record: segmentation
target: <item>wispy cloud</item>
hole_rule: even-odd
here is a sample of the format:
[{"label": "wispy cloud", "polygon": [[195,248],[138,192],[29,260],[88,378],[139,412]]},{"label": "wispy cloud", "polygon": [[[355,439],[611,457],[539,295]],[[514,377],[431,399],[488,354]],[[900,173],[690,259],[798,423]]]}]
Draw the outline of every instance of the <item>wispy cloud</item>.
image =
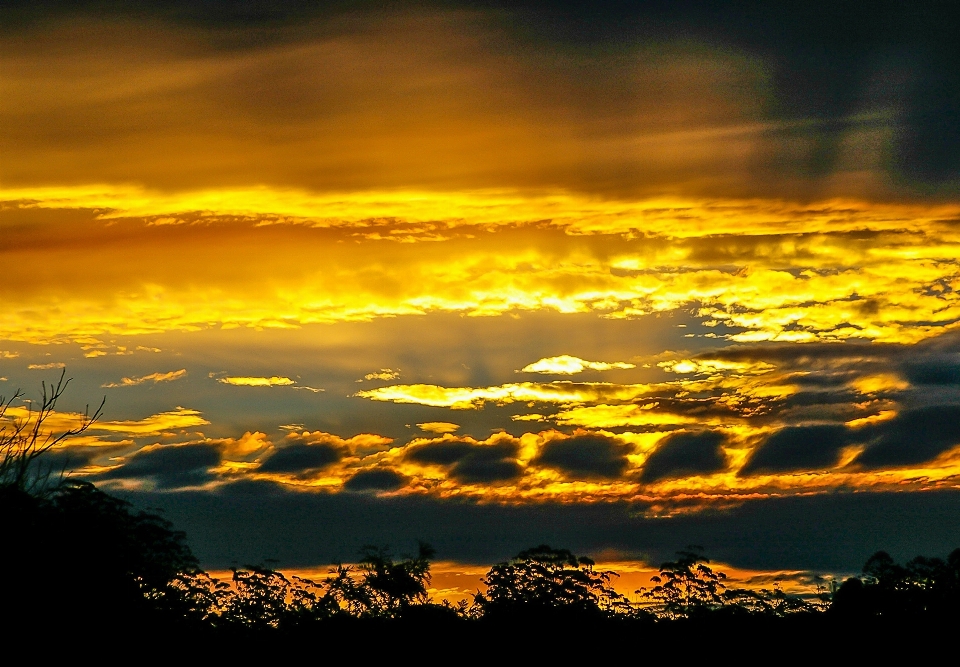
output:
[{"label": "wispy cloud", "polygon": [[387,381],[399,378],[400,376],[400,371],[387,368],[383,368],[378,372],[367,373],[361,380],[357,380],[358,383],[364,380],[370,381],[373,380],[380,380]]},{"label": "wispy cloud", "polygon": [[62,362],[49,362],[51,363],[39,364],[29,364],[27,369],[34,370],[39,370],[60,369],[65,368],[66,364]]},{"label": "wispy cloud", "polygon": [[158,383],[174,381],[187,376],[186,368],[164,373],[158,372],[143,376],[137,377],[125,377],[121,379],[119,383],[107,383],[100,386],[106,388],[136,386],[148,382]]}]

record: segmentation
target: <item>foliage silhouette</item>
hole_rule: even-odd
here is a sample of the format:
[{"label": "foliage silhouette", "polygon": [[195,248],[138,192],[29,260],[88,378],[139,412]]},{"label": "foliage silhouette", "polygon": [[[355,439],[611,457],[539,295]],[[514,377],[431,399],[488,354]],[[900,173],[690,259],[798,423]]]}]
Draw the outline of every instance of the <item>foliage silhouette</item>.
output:
[{"label": "foliage silhouette", "polygon": [[845,581],[835,593],[831,610],[836,614],[849,617],[897,619],[910,618],[921,618],[954,619],[960,617],[960,549],[956,549],[944,559],[918,556],[903,565],[898,565],[888,553],[881,551],[870,557],[864,565],[861,578],[851,578]]},{"label": "foliage silhouette", "polygon": [[322,586],[312,581],[293,576],[289,579],[281,573],[261,566],[250,566],[244,570],[233,568],[232,587],[219,587],[218,606],[222,609],[219,621],[223,626],[261,631],[271,629],[296,630],[333,616],[340,612],[336,599],[328,592],[324,592]]},{"label": "foliage silhouette", "polygon": [[538,618],[575,618],[595,620],[618,614],[630,615],[634,610],[624,596],[616,592],[610,585],[611,580],[617,576],[615,572],[594,570],[594,561],[585,557],[579,557],[564,549],[554,549],[546,544],[521,552],[509,562],[494,565],[483,579],[487,591],[475,594],[475,606],[480,616],[491,620],[512,619],[519,616]]}]

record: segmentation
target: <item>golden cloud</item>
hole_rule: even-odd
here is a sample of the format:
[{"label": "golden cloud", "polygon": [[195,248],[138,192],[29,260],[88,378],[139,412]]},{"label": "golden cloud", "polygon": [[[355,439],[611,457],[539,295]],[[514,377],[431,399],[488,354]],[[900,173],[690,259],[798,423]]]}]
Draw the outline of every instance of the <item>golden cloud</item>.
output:
[{"label": "golden cloud", "polygon": [[577,374],[587,369],[601,371],[616,369],[630,369],[635,368],[634,364],[623,362],[592,362],[568,355],[561,355],[555,357],[543,358],[522,368],[519,372],[550,374]]},{"label": "golden cloud", "polygon": [[178,407],[173,410],[156,414],[140,420],[112,421],[100,421],[93,424],[90,429],[96,430],[120,433],[134,437],[156,436],[166,432],[170,432],[210,424],[208,420],[204,419],[200,411]]},{"label": "golden cloud", "polygon": [[375,372],[364,375],[363,380],[382,380],[386,381],[399,378],[399,370],[395,370],[387,368],[379,370],[379,372]]},{"label": "golden cloud", "polygon": [[180,370],[163,373],[157,372],[147,375],[133,378],[123,377],[119,383],[107,383],[100,386],[107,388],[133,386],[139,385],[149,381],[155,383],[174,381],[186,377],[187,373],[186,369],[180,369]]}]

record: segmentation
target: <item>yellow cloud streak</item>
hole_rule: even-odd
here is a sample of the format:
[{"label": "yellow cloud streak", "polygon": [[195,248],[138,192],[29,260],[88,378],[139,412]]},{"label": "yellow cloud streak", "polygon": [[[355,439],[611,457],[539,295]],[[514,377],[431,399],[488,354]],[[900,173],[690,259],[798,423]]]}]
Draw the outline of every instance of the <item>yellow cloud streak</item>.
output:
[{"label": "yellow cloud streak", "polygon": [[[299,224],[315,227],[375,228],[388,219],[411,225],[440,222],[439,228],[509,226],[528,224],[546,225],[577,234],[609,234],[640,233],[682,240],[722,234],[757,236],[840,233],[868,230],[879,232],[927,232],[960,215],[960,204],[882,204],[840,199],[804,205],[780,200],[744,199],[649,198],[638,200],[623,200],[581,195],[561,191],[547,194],[511,189],[487,189],[467,191],[391,190],[325,193],[299,189],[262,186],[243,188],[167,192],[132,186],[102,184],[77,186],[0,187],[0,201],[29,208],[97,210],[99,220],[130,218],[162,219],[161,224],[189,223],[198,215],[239,217],[259,220],[260,224]],[[880,258],[921,259],[929,255],[922,249],[896,249],[876,248],[869,251]],[[810,242],[788,236],[780,242],[779,253],[790,254],[790,245],[804,246]],[[935,256],[956,255],[958,249],[952,244],[934,246]],[[616,264],[620,269],[640,268],[635,261],[626,257]]]},{"label": "yellow cloud streak", "polygon": [[357,392],[356,396],[373,400],[398,403],[409,403],[457,409],[474,409],[482,407],[486,401],[504,404],[516,402],[539,402],[562,403],[595,402],[599,400],[631,400],[650,393],[651,385],[642,384],[632,385],[619,385],[608,383],[576,383],[565,381],[549,383],[514,383],[482,388],[456,387],[443,387],[425,384],[395,385]]},{"label": "yellow cloud streak", "polygon": [[[97,421],[90,426],[90,431],[101,431],[124,434],[133,437],[155,436],[160,434],[209,424],[200,411],[178,407],[173,410],[159,413],[139,420]],[[76,428],[84,418],[79,413],[61,412],[54,411],[49,415],[43,425],[45,432],[60,432]],[[36,411],[31,412],[27,407],[11,406],[6,413],[7,420],[35,419]],[[84,442],[73,438],[71,442]]]},{"label": "yellow cloud streak", "polygon": [[218,382],[235,386],[263,387],[278,386],[290,386],[296,382],[286,377],[271,376],[273,377],[229,377],[219,378]]},{"label": "yellow cloud streak", "polygon": [[97,422],[90,428],[94,430],[115,432],[137,437],[153,436],[168,432],[206,425],[211,423],[202,417],[201,411],[178,407],[176,409],[156,414],[141,420],[111,421],[103,421]]}]

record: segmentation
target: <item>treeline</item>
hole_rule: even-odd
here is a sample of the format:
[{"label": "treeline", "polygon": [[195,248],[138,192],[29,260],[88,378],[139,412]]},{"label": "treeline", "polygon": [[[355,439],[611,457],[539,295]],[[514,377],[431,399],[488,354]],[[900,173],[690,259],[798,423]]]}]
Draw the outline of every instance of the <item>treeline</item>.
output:
[{"label": "treeline", "polygon": [[957,618],[960,599],[960,549],[943,559],[919,557],[901,566],[881,551],[867,561],[862,576],[848,579],[837,589],[806,598],[787,594],[778,588],[755,590],[727,587],[724,573],[714,571],[697,551],[682,551],[677,559],[663,564],[652,586],[626,598],[612,588],[615,573],[597,568],[590,559],[544,545],[524,551],[509,561],[492,566],[483,580],[484,590],[459,605],[429,599],[431,547],[422,543],[417,554],[398,558],[385,549],[365,548],[356,564],[338,566],[322,581],[303,580],[260,565],[236,569],[228,581],[217,580],[202,570],[182,535],[157,514],[140,511],[85,482],[67,481],[46,492],[33,493],[9,484],[0,486],[0,514],[4,522],[4,547],[0,551],[2,628],[32,630],[36,624],[76,629],[164,628],[202,634],[235,635],[288,635],[367,623],[458,627],[506,624],[616,624],[645,628],[688,623],[725,624],[759,620],[835,619],[840,620]]}]

